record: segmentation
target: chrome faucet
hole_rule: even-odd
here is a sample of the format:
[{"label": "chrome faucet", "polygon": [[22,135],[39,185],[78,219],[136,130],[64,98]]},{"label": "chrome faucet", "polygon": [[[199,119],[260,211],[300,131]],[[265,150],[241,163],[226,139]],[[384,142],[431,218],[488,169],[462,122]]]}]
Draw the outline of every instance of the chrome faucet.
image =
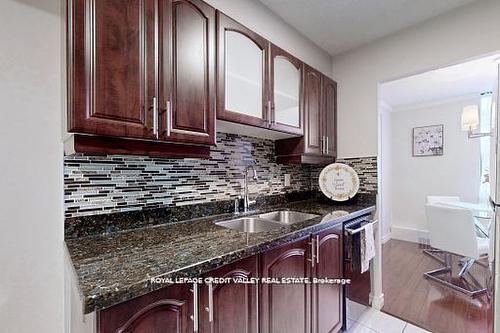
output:
[{"label": "chrome faucet", "polygon": [[256,170],[254,166],[253,165],[249,165],[245,167],[244,186],[244,212],[248,212],[249,206],[256,203],[256,200],[249,200],[248,189],[248,174],[250,169],[254,170],[253,171],[253,179],[256,180],[258,179]]}]

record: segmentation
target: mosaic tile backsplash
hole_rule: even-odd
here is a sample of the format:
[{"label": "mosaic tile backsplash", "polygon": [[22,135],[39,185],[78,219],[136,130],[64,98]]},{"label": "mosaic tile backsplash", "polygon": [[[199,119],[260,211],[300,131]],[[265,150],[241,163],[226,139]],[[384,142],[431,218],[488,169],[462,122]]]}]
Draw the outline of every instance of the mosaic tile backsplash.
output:
[{"label": "mosaic tile backsplash", "polygon": [[[114,155],[105,156],[80,154],[65,157],[64,174],[65,200],[65,217],[72,217],[138,210],[145,208],[169,207],[234,199],[242,193],[244,170],[246,165],[255,164],[258,176],[258,181],[250,180],[249,191],[254,196],[273,195],[301,191],[317,190],[316,180],[321,168],[295,165],[282,165],[275,162],[273,141],[245,136],[221,133],[217,133],[217,145],[211,148],[210,159],[175,159]],[[360,192],[367,193],[376,191],[376,158],[362,158],[339,161],[352,165],[360,175],[362,187]],[[284,186],[285,174],[291,174],[291,186]]]}]

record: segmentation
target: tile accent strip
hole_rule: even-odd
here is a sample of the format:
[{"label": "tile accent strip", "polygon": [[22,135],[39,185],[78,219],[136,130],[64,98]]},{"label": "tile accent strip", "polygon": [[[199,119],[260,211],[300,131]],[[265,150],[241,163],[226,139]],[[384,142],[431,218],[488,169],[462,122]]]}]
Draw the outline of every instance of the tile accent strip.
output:
[{"label": "tile accent strip", "polygon": [[[274,141],[232,134],[217,133],[217,146],[211,148],[210,160],[196,159],[175,159],[114,155],[104,156],[79,154],[65,157],[64,169],[65,213],[66,218],[140,210],[146,208],[162,208],[229,200],[241,196],[245,165],[256,164],[258,181],[250,180],[249,191],[256,196],[272,195],[311,190],[311,168],[307,166],[277,164],[274,155]],[[291,186],[284,187],[284,174],[291,174]]]}]

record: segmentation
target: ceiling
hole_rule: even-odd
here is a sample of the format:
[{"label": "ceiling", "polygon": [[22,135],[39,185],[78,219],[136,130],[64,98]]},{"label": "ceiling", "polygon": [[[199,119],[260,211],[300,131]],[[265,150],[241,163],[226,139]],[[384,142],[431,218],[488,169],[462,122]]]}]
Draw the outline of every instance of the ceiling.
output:
[{"label": "ceiling", "polygon": [[498,59],[500,59],[500,53],[479,59],[427,72],[402,79],[385,83],[381,87],[381,99],[388,105],[395,109],[406,109],[418,105],[447,100],[459,97],[477,94],[487,91],[496,91],[498,82]]},{"label": "ceiling", "polygon": [[449,11],[458,7],[477,0],[358,0],[259,0],[291,25],[333,56],[398,31]]}]

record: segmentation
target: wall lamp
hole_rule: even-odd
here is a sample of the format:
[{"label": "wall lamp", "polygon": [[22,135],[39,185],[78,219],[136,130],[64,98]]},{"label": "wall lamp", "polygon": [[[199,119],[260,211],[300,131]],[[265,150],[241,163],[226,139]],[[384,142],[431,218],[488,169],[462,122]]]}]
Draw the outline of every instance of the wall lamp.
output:
[{"label": "wall lamp", "polygon": [[479,105],[468,105],[463,108],[461,120],[461,124],[462,130],[468,132],[468,138],[477,138],[490,136],[493,134],[490,132],[476,132],[479,127]]}]

